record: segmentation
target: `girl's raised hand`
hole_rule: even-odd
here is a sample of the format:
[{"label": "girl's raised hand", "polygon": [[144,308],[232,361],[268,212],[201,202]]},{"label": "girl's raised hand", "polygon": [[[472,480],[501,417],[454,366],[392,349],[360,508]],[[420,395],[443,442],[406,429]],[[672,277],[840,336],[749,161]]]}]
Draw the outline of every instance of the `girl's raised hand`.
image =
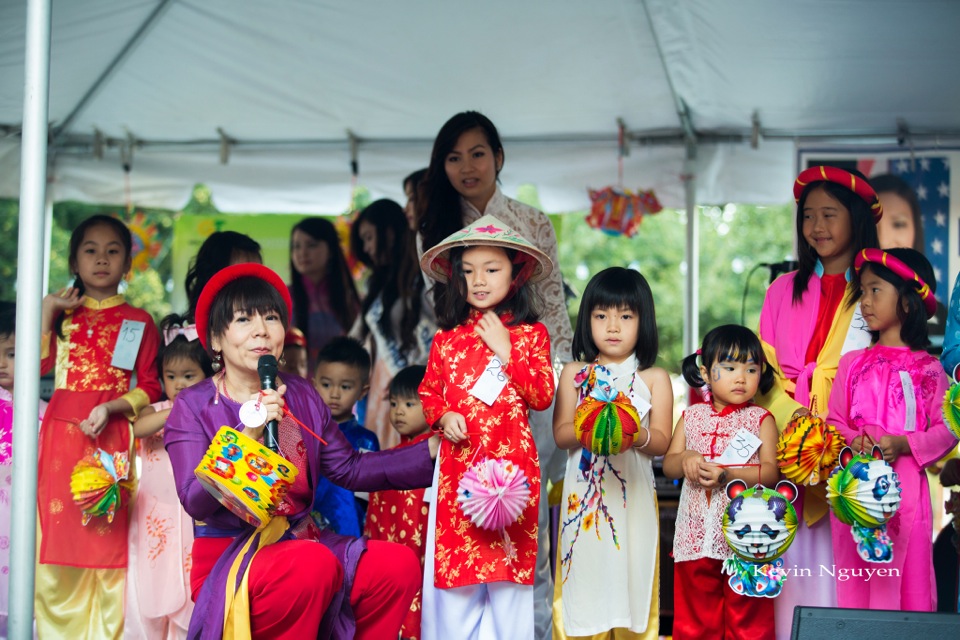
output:
[{"label": "girl's raised hand", "polygon": [[508,363],[511,349],[511,345],[509,332],[495,312],[491,310],[487,310],[480,318],[475,328],[476,333],[483,341],[498,357],[503,365]]},{"label": "girl's raised hand", "polygon": [[63,311],[77,308],[81,303],[83,297],[77,288],[73,287],[67,287],[55,293],[47,294],[42,301],[42,310],[43,316],[51,321]]},{"label": "girl's raised hand", "polygon": [[460,443],[464,440],[468,439],[466,424],[464,416],[455,412],[447,412],[440,418],[438,422],[444,437],[454,444]]}]

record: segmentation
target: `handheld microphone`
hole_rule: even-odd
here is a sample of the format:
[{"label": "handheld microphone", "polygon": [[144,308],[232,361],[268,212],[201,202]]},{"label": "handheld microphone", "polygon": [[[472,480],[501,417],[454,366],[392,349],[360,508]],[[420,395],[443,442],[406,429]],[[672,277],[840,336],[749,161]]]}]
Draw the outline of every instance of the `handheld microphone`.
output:
[{"label": "handheld microphone", "polygon": [[[276,379],[278,371],[278,363],[276,357],[270,354],[259,357],[257,370],[262,390],[271,390],[276,389]],[[272,451],[279,454],[278,427],[278,420],[271,420],[266,423],[266,427],[264,433],[264,444]]]}]

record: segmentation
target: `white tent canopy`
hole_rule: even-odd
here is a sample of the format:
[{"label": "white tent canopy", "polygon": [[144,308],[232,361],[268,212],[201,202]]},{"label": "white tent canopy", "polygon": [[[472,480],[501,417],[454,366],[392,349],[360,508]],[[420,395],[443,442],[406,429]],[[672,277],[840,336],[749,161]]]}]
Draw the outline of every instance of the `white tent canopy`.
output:
[{"label": "white tent canopy", "polygon": [[[588,205],[585,189],[617,182],[617,119],[627,125],[630,155],[624,161],[624,187],[654,188],[667,206],[684,205],[682,174],[696,172],[698,202],[788,201],[796,161],[795,140],[813,137],[895,143],[898,132],[906,144],[943,142],[960,132],[960,83],[949,80],[960,57],[960,4],[951,0],[770,2],[766,0],[493,0],[477,4],[367,0],[350,2],[203,0],[53,0],[50,96],[52,198],[124,202],[122,151],[132,145],[131,194],[136,205],[183,206],[195,181],[209,184],[222,211],[340,212],[348,206],[351,183],[351,133],[355,137],[360,181],[377,196],[400,197],[400,178],[427,163],[432,137],[455,111],[477,109],[492,117],[505,139],[504,189],[510,194],[521,183],[535,183],[547,211],[571,210]],[[0,135],[0,197],[18,195],[19,131],[22,122],[25,2],[0,0]],[[685,167],[686,143],[696,143],[696,164]],[[221,132],[230,140],[227,164],[221,164]],[[758,148],[750,148],[756,113]]]}]

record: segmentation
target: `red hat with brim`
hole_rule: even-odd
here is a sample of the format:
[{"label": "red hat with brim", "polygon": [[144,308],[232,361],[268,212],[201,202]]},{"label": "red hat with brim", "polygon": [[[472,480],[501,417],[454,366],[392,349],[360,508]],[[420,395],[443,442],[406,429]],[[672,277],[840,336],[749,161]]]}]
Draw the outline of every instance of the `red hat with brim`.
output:
[{"label": "red hat with brim", "polygon": [[803,191],[809,184],[820,181],[834,182],[852,191],[867,203],[871,210],[875,224],[879,222],[883,213],[881,204],[878,195],[866,180],[837,167],[827,166],[813,166],[800,173],[795,182],[794,191],[795,199],[798,203]]},{"label": "red hat with brim", "polygon": [[208,333],[210,308],[214,299],[227,284],[240,278],[251,277],[262,279],[275,288],[286,304],[288,318],[292,316],[292,301],[288,288],[279,275],[267,267],[256,263],[243,263],[227,267],[216,273],[203,288],[198,301],[195,316],[198,335],[200,341],[204,348],[208,348]]}]

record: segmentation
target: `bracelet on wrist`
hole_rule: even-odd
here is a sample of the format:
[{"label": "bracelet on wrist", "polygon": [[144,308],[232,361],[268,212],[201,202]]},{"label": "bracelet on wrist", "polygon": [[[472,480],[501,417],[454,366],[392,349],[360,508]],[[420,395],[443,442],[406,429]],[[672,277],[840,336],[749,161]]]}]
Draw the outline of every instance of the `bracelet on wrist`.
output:
[{"label": "bracelet on wrist", "polygon": [[645,427],[642,428],[646,431],[646,439],[642,445],[637,446],[638,449],[642,449],[649,445],[649,444],[651,440],[651,432],[649,428]]}]

